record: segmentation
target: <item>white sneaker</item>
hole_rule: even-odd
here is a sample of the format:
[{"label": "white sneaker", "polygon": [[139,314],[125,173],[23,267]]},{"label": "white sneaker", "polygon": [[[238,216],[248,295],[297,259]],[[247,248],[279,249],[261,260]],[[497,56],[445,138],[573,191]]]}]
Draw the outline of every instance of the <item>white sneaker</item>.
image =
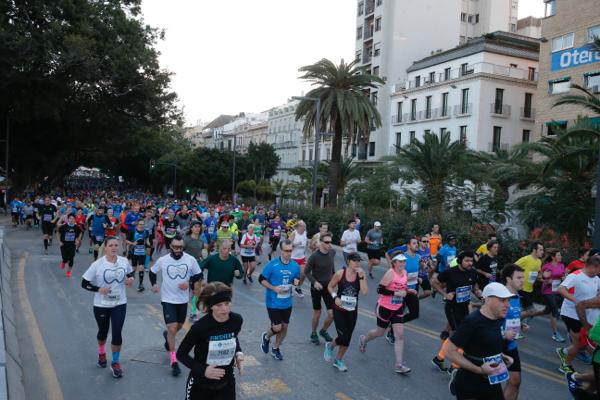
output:
[{"label": "white sneaker", "polygon": [[296,293],[299,298],[304,298],[305,295],[304,294],[301,288],[300,287],[296,287],[295,290]]}]

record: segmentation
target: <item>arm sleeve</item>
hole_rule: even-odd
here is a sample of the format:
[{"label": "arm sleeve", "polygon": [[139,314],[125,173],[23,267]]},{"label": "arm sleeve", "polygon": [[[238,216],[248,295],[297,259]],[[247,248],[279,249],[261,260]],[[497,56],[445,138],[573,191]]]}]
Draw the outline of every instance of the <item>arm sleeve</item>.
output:
[{"label": "arm sleeve", "polygon": [[98,292],[99,288],[99,287],[94,285],[89,281],[84,278],[82,278],[82,281],[81,286],[86,290],[93,292]]},{"label": "arm sleeve", "polygon": [[394,295],[394,292],[385,288],[386,287],[380,284],[377,288],[377,293],[383,295],[390,295],[390,296]]},{"label": "arm sleeve", "polygon": [[151,285],[154,286],[157,282],[157,276],[150,268],[149,273],[149,277]]},{"label": "arm sleeve", "polygon": [[189,354],[196,344],[200,342],[201,338],[201,327],[195,324],[188,332],[182,341],[176,353],[177,359],[190,369],[193,376],[197,378],[204,378],[205,371],[207,366],[194,360]]}]

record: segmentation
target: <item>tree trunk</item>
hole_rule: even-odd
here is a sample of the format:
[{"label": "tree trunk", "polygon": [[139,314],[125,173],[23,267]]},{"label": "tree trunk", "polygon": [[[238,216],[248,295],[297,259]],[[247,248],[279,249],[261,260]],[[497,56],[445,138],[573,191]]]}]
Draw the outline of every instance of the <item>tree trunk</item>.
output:
[{"label": "tree trunk", "polygon": [[338,183],[341,164],[342,138],[342,133],[341,122],[337,121],[335,126],[333,139],[329,175],[329,200],[328,205],[331,207],[336,207],[337,205]]}]

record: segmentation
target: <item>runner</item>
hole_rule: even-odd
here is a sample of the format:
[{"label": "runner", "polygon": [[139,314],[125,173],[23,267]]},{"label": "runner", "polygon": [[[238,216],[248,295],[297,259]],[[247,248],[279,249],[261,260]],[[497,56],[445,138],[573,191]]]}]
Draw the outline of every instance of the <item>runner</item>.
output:
[{"label": "runner", "polygon": [[565,266],[561,263],[562,259],[562,255],[558,249],[548,249],[546,255],[545,262],[541,270],[542,278],[542,293],[547,304],[543,314],[549,314],[550,323],[552,331],[552,339],[557,342],[562,343],[566,341],[558,331],[557,320],[560,319],[560,303],[562,299],[558,292],[558,288],[565,276]]},{"label": "runner", "polygon": [[[478,259],[489,252],[489,248],[488,244],[490,241],[494,241],[498,242],[497,235],[494,231],[493,233],[488,234],[488,238],[486,242],[482,243],[477,249],[475,252],[475,260],[477,263]],[[481,286],[479,287],[483,287],[485,286]]]},{"label": "runner", "polygon": [[318,250],[320,247],[320,236],[323,235],[328,232],[328,223],[326,222],[320,222],[319,225],[319,231],[313,235],[310,241],[309,246],[310,251],[314,252]]},{"label": "runner", "polygon": [[578,248],[578,258],[567,265],[566,270],[567,275],[583,268],[585,265],[589,257],[590,249],[584,247]]},{"label": "runner", "polygon": [[270,250],[268,255],[268,259],[271,260],[273,256],[273,253],[275,253],[279,244],[281,238],[281,234],[285,228],[281,222],[278,214],[268,225],[269,235]]},{"label": "runner", "polygon": [[[206,313],[201,319],[192,326],[181,343],[177,351],[177,359],[190,369],[186,385],[186,400],[216,399],[223,400],[234,400],[236,396],[233,366],[237,366],[240,376],[244,371],[244,358],[239,341],[239,335],[243,322],[242,316],[231,311],[232,290],[218,281],[205,286],[199,296],[199,304]],[[188,354],[194,349],[193,358]]]},{"label": "runner", "polygon": [[76,249],[79,246],[83,233],[79,227],[75,223],[75,215],[70,214],[67,220],[67,224],[62,225],[59,229],[59,241],[62,260],[59,268],[64,269],[66,264],[68,264],[68,269],[66,272],[66,277],[70,278],[71,277]]},{"label": "runner", "polygon": [[383,244],[383,233],[381,229],[381,222],[376,221],[373,228],[368,231],[365,237],[365,241],[367,244],[368,268],[369,277],[373,279],[372,271],[374,266],[380,264],[381,251]]},{"label": "runner", "polygon": [[432,257],[429,245],[429,234],[424,234],[419,240],[419,246],[417,253],[420,257],[421,262],[419,272],[419,286],[423,291],[419,298],[420,299],[426,298],[432,294],[431,277],[436,267],[436,260]]},{"label": "runner", "polygon": [[335,250],[332,249],[332,234],[329,232],[319,233],[319,249],[310,255],[308,259],[305,271],[305,275],[311,283],[311,294],[313,313],[311,324],[312,329],[310,339],[313,344],[319,345],[319,338],[317,334],[317,330],[321,314],[321,299],[325,305],[327,314],[319,334],[324,338],[326,342],[331,342],[332,338],[327,331],[333,321],[333,300],[327,288],[335,272]]},{"label": "runner", "polygon": [[177,333],[182,327],[187,315],[188,291],[190,286],[194,286],[195,282],[202,279],[201,270],[195,259],[191,256],[183,252],[183,239],[176,234],[170,244],[170,253],[160,257],[150,269],[149,277],[152,287],[152,292],[156,293],[160,290],[157,281],[157,274],[161,271],[163,279],[161,289],[161,301],[165,323],[167,328],[163,333],[165,349],[170,352],[170,363],[173,376],[178,376],[181,372],[175,355],[175,338]]},{"label": "runner", "polygon": [[298,297],[303,298],[304,294],[302,288],[305,278],[306,250],[308,246],[308,239],[306,231],[306,226],[305,222],[301,220],[297,220],[291,233],[288,238],[292,241],[293,250],[292,254],[292,258],[300,267],[301,273],[299,282],[295,290]]},{"label": "runner", "polygon": [[[452,267],[453,262],[456,258],[457,252],[457,238],[453,235],[448,235],[446,243],[442,245],[441,249],[437,253],[436,257],[438,261],[437,272],[441,273],[445,270]],[[431,245],[431,237],[430,239],[430,247]]]},{"label": "runner", "polygon": [[26,226],[26,230],[28,230],[32,228],[34,224],[34,215],[35,213],[33,204],[29,199],[23,206],[21,210],[24,218],[24,222]]},{"label": "runner", "polygon": [[[333,312],[336,330],[338,336],[333,341],[325,343],[324,358],[326,362],[331,362],[335,347],[338,347],[337,354],[334,361],[333,366],[344,373],[348,370],[343,358],[350,344],[352,336],[356,324],[358,313],[358,304],[359,292],[364,295],[369,291],[365,279],[365,274],[361,267],[361,256],[357,253],[353,253],[348,256],[348,266],[336,272],[333,276],[328,285],[327,289],[334,301],[334,307]],[[337,292],[333,291],[337,286]]]},{"label": "runner", "polygon": [[475,263],[474,266],[478,274],[478,284],[480,288],[485,287],[488,283],[497,281],[497,276],[499,272],[497,256],[499,252],[499,242],[491,238],[484,247],[480,246],[479,251],[485,249],[485,253],[480,253],[479,257]]},{"label": "runner", "polygon": [[224,219],[220,226],[220,228],[216,234],[216,246],[218,251],[221,247],[221,244],[225,241],[230,242],[230,247],[229,251],[232,252],[232,244],[234,247],[237,237],[230,229],[230,225],[226,218]]},{"label": "runner", "polygon": [[523,309],[527,311],[534,308],[533,301],[535,296],[534,289],[534,284],[541,276],[538,277],[541,267],[542,262],[541,258],[544,253],[544,246],[538,241],[531,243],[530,248],[530,254],[521,258],[514,263],[524,269],[525,279],[523,289],[519,294],[521,298],[521,304]]},{"label": "runner", "polygon": [[202,270],[206,272],[207,282],[221,282],[232,288],[233,279],[242,279],[244,272],[241,264],[237,257],[231,255],[231,240],[223,240],[220,244],[217,254],[214,254],[205,259],[202,263]]},{"label": "runner", "polygon": [[108,217],[104,213],[104,209],[100,207],[96,207],[95,212],[90,215],[87,220],[87,224],[90,228],[90,232],[92,236],[92,240],[94,245],[94,249],[93,253],[94,257],[94,261],[98,259],[98,252],[100,247],[103,243],[105,238],[105,230],[110,224]]},{"label": "runner", "polygon": [[23,207],[24,203],[20,201],[16,196],[9,204],[9,208],[11,209],[11,212],[12,224],[15,229],[18,225],[20,221],[21,209]]},{"label": "runner", "polygon": [[[441,294],[445,301],[444,311],[451,331],[447,333],[457,332],[455,331],[469,313],[469,306],[472,292],[477,297],[481,297],[481,291],[478,287],[477,282],[477,273],[472,268],[474,256],[473,252],[463,251],[458,256],[458,267],[447,269],[434,278],[432,283],[436,290]],[[444,372],[449,371],[444,362],[446,350],[448,343],[447,337],[443,342],[437,355],[433,358],[432,362],[439,370]]]},{"label": "runner", "polygon": [[44,197],[44,204],[39,206],[38,211],[39,218],[41,222],[42,228],[43,238],[44,252],[47,256],[48,250],[49,241],[53,235],[55,219],[56,219],[57,209],[55,205],[51,204],[51,200],[49,196]]},{"label": "runner", "polygon": [[404,299],[411,290],[407,288],[406,257],[400,253],[393,257],[391,264],[391,268],[386,271],[379,284],[377,291],[379,295],[376,311],[377,322],[377,328],[371,330],[365,335],[360,336],[359,347],[359,352],[364,353],[368,342],[383,335],[390,324],[394,333],[395,340],[394,342],[395,364],[394,371],[400,374],[406,374],[411,372],[411,368],[407,367],[404,363],[403,353],[404,351],[404,332],[403,317]]},{"label": "runner", "polygon": [[131,224],[128,232],[126,242],[129,249],[129,258],[134,271],[138,271],[139,282],[137,291],[142,293],[145,289],[143,284],[143,280],[145,273],[145,266],[147,247],[150,243],[148,233],[145,229],[145,221],[142,219],[135,221],[135,227]]},{"label": "runner", "polygon": [[218,226],[218,217],[215,213],[215,210],[212,206],[209,210],[208,216],[204,218],[203,222],[205,229],[204,229],[208,238],[210,239],[209,246],[209,253],[214,250],[214,242],[216,239],[216,233]]},{"label": "runner", "polygon": [[125,320],[127,300],[125,286],[131,286],[134,280],[132,268],[126,258],[118,256],[119,246],[119,241],[117,237],[108,237],[103,247],[105,255],[93,262],[83,275],[82,282],[82,287],[89,291],[95,292],[94,299],[94,314],[98,327],[97,339],[98,343],[98,358],[97,365],[101,368],[106,368],[107,362],[105,346],[110,326],[112,323],[112,330],[111,349],[112,353],[111,370],[113,377],[120,378],[124,375],[120,363],[120,355],[122,343],[122,337],[121,333]]},{"label": "runner", "polygon": [[435,222],[432,226],[431,231],[429,237],[429,244],[432,257],[436,257],[440,248],[442,244],[442,237],[440,229],[440,225]]},{"label": "runner", "polygon": [[510,356],[503,354],[506,344],[501,332],[501,328],[505,320],[505,316],[509,307],[509,299],[514,296],[506,287],[497,282],[492,282],[485,287],[483,292],[484,302],[480,310],[476,310],[465,318],[448,342],[447,349],[448,357],[460,367],[453,376],[450,386],[453,393],[459,399],[488,400],[504,400],[501,383],[509,379],[508,368],[515,362]]},{"label": "runner", "polygon": [[[243,283],[247,285],[247,281],[253,282],[252,274],[256,268],[256,248],[259,242],[259,238],[254,234],[255,224],[248,224],[245,228],[246,231],[241,238],[239,245],[241,249],[241,255],[244,273],[243,278]],[[244,213],[245,218],[248,213]]]},{"label": "runner", "polygon": [[[208,243],[207,243],[204,235],[202,234],[203,226],[200,221],[192,221],[188,232],[184,238],[184,251],[194,257],[199,265],[203,259],[203,251],[208,249]],[[197,314],[197,297],[194,293],[200,292],[200,287],[202,282],[198,281],[190,289],[192,293],[191,310],[189,318],[190,322],[194,322]]]},{"label": "runner", "polygon": [[[84,214],[84,210],[82,208],[78,208],[75,215],[75,222],[81,231],[83,237],[83,233],[87,232],[86,226],[87,222],[87,215]],[[79,249],[81,245],[82,240],[80,240],[75,252],[79,253]]]},{"label": "runner", "polygon": [[162,222],[161,230],[164,236],[165,244],[166,249],[171,249],[171,243],[174,237],[178,234],[179,228],[179,224],[175,218],[175,211],[170,209],[167,211],[167,215],[166,219],[163,219]]},{"label": "runner", "polygon": [[184,234],[188,232],[192,218],[191,217],[187,205],[184,204],[181,208],[177,214],[175,218],[177,220],[181,234]]},{"label": "runner", "polygon": [[[358,252],[357,246],[361,239],[360,233],[355,227],[357,222],[353,219],[348,221],[347,225],[348,229],[344,231],[340,240],[340,244],[343,248],[343,252],[344,262],[347,263],[347,256],[351,253]],[[372,274],[369,278],[373,279]]]},{"label": "runner", "polygon": [[261,349],[265,354],[269,354],[270,342],[270,338],[276,335],[275,345],[271,350],[272,357],[277,360],[282,361],[283,357],[281,353],[280,348],[287,333],[289,323],[292,310],[292,295],[291,297],[292,286],[297,284],[300,277],[300,267],[295,261],[291,260],[292,246],[291,241],[285,239],[280,242],[279,247],[281,251],[281,257],[271,260],[264,268],[259,277],[259,281],[266,289],[266,305],[271,325],[268,331],[262,333],[261,338]]}]

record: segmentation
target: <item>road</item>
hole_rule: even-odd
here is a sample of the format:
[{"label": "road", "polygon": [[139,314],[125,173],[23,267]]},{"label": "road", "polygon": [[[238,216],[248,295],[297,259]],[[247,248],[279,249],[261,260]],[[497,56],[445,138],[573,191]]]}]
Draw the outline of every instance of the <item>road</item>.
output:
[{"label": "road", "polygon": [[[148,291],[140,293],[128,288],[128,309],[123,335],[124,341],[121,358],[125,377],[116,381],[107,370],[97,368],[96,326],[92,312],[92,294],[80,288],[81,276],[92,260],[85,242],[76,258],[73,277],[69,280],[59,268],[59,251],[57,245],[51,246],[49,255],[44,255],[40,231],[6,228],[6,241],[12,251],[14,265],[18,265],[18,273],[14,273],[18,301],[15,305],[27,399],[77,400],[116,399],[184,399],[187,370],[179,377],[171,377],[161,334],[164,327],[159,296]],[[309,342],[311,309],[310,297],[294,298],[294,307],[288,336],[282,347],[284,362],[276,361],[259,350],[260,333],[269,326],[263,302],[264,290],[258,283],[244,286],[240,280],[235,282],[233,310],[243,315],[244,324],[240,339],[246,358],[246,373],[238,381],[238,399],[361,399],[378,400],[402,398],[421,399],[452,399],[447,387],[448,376],[436,370],[430,363],[440,344],[438,335],[445,322],[441,300],[428,298],[421,302],[421,318],[406,325],[405,363],[414,370],[409,376],[399,376],[393,372],[393,349],[383,338],[370,342],[366,355],[357,351],[358,336],[375,326],[376,283],[383,273],[384,267],[375,270],[375,280],[368,280],[370,293],[359,300],[359,319],[346,360],[349,370],[346,374],[336,370],[322,359],[323,344],[317,347]],[[519,344],[524,368],[520,398],[570,399],[562,376],[557,370],[558,365],[548,321],[544,318],[536,318],[531,323],[531,332]],[[342,260],[338,253],[336,266],[342,266]],[[576,369],[585,370],[585,366],[576,363]]]}]

